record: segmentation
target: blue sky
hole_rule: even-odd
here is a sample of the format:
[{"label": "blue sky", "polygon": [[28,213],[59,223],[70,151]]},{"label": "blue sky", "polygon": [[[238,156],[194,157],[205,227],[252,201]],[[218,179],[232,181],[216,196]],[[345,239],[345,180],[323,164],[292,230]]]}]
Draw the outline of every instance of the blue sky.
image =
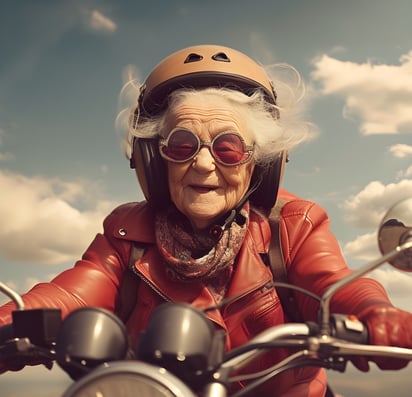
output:
[{"label": "blue sky", "polygon": [[[101,226],[104,216],[119,203],[142,199],[142,194],[120,148],[121,137],[114,127],[123,75],[129,65],[135,65],[140,76],[144,77],[164,56],[186,46],[209,43],[221,44],[239,49],[265,64],[286,62],[296,67],[306,82],[308,102],[307,116],[318,128],[318,136],[291,153],[284,180],[284,187],[303,197],[314,200],[326,208],[331,217],[331,225],[349,262],[354,268],[378,255],[375,232],[386,209],[399,199],[412,195],[412,30],[410,22],[412,3],[408,0],[289,1],[269,0],[152,1],[110,0],[55,1],[51,0],[1,0],[0,5],[0,220],[0,279],[21,292],[39,281],[48,279],[73,263],[82,253]],[[344,396],[363,395],[386,396],[395,381],[397,391],[411,386],[411,369],[398,373],[380,373],[374,371],[366,377],[356,372],[333,378]],[[373,273],[387,288],[394,302],[406,310],[412,310],[408,294],[412,288],[412,277],[386,267]],[[4,397],[9,384],[15,388],[14,396],[24,395],[22,384],[31,384],[45,373],[50,384],[64,382],[64,375],[36,368],[0,378],[0,388]]]}]

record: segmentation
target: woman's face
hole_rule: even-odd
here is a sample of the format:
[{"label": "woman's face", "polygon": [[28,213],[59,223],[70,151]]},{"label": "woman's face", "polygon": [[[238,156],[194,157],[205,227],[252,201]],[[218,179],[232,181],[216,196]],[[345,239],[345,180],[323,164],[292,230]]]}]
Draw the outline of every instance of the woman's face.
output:
[{"label": "woman's face", "polygon": [[[169,188],[172,201],[181,212],[186,215],[195,228],[202,229],[210,225],[219,217],[236,206],[248,189],[254,166],[253,160],[246,163],[234,166],[224,166],[215,161],[208,147],[203,145],[199,152],[192,160],[182,163],[167,162]],[[247,145],[252,145],[252,138],[246,127],[244,119],[239,111],[235,111],[225,99],[214,96],[213,98],[191,99],[182,102],[169,111],[166,120],[166,128],[164,136],[168,135],[171,130],[177,127],[188,129],[197,135],[201,141],[212,141],[214,137],[220,133],[228,131],[234,131],[242,135]]]}]

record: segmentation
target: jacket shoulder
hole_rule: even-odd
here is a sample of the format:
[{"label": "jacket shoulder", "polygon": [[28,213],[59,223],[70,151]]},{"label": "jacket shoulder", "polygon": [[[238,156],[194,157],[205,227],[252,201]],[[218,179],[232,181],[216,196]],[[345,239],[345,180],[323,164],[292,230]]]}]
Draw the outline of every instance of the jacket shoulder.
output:
[{"label": "jacket shoulder", "polygon": [[[333,245],[333,252],[340,252],[334,237],[329,230],[330,221],[327,212],[319,205],[312,201],[303,199],[287,192],[283,193],[279,196],[285,200],[284,204],[281,210],[280,223],[280,237],[285,263],[289,266],[296,254],[300,252],[312,257],[320,250],[324,250],[326,245]],[[301,252],[303,246],[307,247]]]},{"label": "jacket shoulder", "polygon": [[281,200],[284,200],[280,215],[280,236],[282,247],[286,262],[290,262],[295,253],[299,251],[300,247],[308,241],[310,236],[320,236],[316,241],[316,245],[320,244],[320,240],[328,239],[329,241],[332,237],[329,228],[330,221],[327,212],[318,204],[312,201],[303,199],[283,190],[279,196]]},{"label": "jacket shoulder", "polygon": [[152,208],[145,202],[129,202],[121,205],[115,208],[105,219],[103,223],[104,231],[106,235],[125,240],[134,241],[138,241],[146,243],[154,243],[154,214]]},{"label": "jacket shoulder", "polygon": [[279,196],[279,201],[281,204],[281,217],[284,222],[288,223],[292,222],[297,227],[299,223],[306,224],[308,226],[315,227],[324,222],[329,222],[329,218],[327,213],[323,207],[313,201],[302,198],[284,190],[281,190]]}]

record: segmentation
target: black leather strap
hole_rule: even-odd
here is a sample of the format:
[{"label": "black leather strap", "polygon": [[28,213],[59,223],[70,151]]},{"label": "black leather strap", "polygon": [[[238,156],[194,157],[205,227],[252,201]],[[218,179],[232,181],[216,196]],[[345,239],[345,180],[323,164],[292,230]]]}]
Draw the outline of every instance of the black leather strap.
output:
[{"label": "black leather strap", "polygon": [[147,245],[136,242],[131,247],[129,259],[128,269],[125,270],[119,288],[119,294],[115,309],[116,314],[125,324],[130,316],[136,304],[137,298],[138,287],[140,279],[132,270],[137,260],[139,260],[143,255]]}]

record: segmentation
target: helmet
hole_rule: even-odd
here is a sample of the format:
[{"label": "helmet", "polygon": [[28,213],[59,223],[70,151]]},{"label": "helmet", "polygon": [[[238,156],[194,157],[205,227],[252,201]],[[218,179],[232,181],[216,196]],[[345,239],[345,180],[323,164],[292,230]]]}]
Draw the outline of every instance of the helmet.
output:
[{"label": "helmet", "polygon": [[[242,92],[250,96],[257,88],[263,92],[267,101],[272,104],[276,104],[276,93],[270,80],[263,68],[248,56],[231,48],[215,45],[199,45],[180,50],[163,59],[151,72],[142,86],[137,107],[134,113],[134,122],[136,126],[141,118],[147,118],[160,113],[166,107],[168,95],[175,90],[182,88],[224,87]],[[170,201],[165,164],[159,153],[157,138],[134,138],[131,167],[136,169],[136,173],[146,199],[158,209],[167,206]],[[273,161],[270,167],[264,169],[257,164],[252,178],[251,186],[259,185],[249,198],[252,204],[266,210],[272,208],[276,200],[283,166],[286,156],[281,152]],[[275,117],[280,116],[276,113]]]},{"label": "helmet", "polygon": [[263,68],[245,54],[230,48],[214,45],[201,45],[191,47],[175,52],[160,62],[150,73],[142,87],[139,102],[139,111],[141,116],[150,116],[156,114],[165,107],[167,96],[176,89],[187,87],[199,88],[212,87],[226,87],[249,94],[260,88],[265,94],[269,102],[276,103],[276,95],[271,82]]}]

